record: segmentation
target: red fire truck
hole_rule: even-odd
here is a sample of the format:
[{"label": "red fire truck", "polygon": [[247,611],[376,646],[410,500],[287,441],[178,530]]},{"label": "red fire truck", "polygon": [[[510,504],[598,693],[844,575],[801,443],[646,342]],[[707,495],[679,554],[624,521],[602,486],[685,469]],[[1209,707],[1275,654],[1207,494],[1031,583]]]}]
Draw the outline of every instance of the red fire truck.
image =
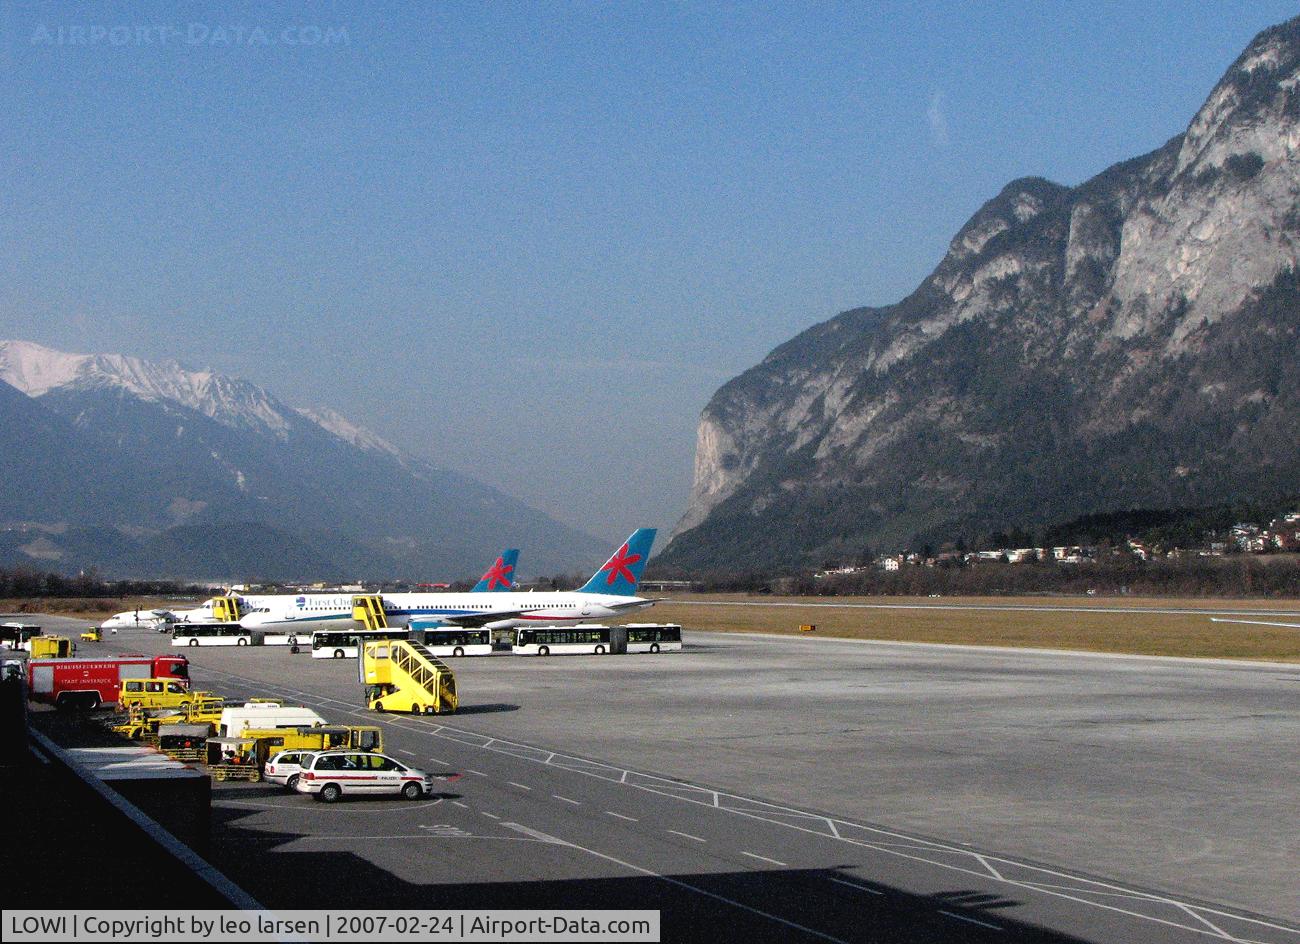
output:
[{"label": "red fire truck", "polygon": [[29,695],[32,700],[48,702],[61,707],[91,709],[118,701],[121,684],[124,679],[149,678],[180,679],[189,684],[188,660],[185,656],[165,655],[160,656],[128,655],[122,657],[86,658],[33,659],[28,662]]}]

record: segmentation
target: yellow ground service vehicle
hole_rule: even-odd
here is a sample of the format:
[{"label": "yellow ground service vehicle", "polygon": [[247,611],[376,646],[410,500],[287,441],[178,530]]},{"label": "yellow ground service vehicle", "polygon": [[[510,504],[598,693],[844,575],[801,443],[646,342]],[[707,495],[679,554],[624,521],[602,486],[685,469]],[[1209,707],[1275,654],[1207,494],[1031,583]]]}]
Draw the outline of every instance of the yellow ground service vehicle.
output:
[{"label": "yellow ground service vehicle", "polygon": [[52,658],[68,658],[75,653],[76,647],[74,643],[66,637],[50,635],[38,635],[31,638],[29,642],[31,659]]},{"label": "yellow ground service vehicle", "polygon": [[245,729],[240,736],[255,738],[266,743],[267,757],[283,750],[321,750],[341,748],[378,752],[383,752],[383,741],[381,729],[373,726],[316,725],[318,726],[257,730]]},{"label": "yellow ground service vehicle", "polygon": [[206,756],[206,741],[213,732],[210,724],[191,724],[177,723],[164,726],[158,728],[158,749],[176,760],[202,762]]},{"label": "yellow ground service vehicle", "polygon": [[98,627],[92,627],[86,631],[82,632],[79,637],[82,641],[101,642],[103,638],[102,630]]},{"label": "yellow ground service vehicle", "polygon": [[110,730],[131,740],[140,740],[148,738],[156,728],[158,719],[150,718],[145,710],[137,705],[128,709],[126,720],[110,726]]},{"label": "yellow ground service vehicle", "polygon": [[258,783],[261,779],[261,767],[266,759],[266,745],[256,738],[239,736],[235,737],[208,737],[205,743],[206,762],[215,780],[246,780]]},{"label": "yellow ground service vehicle", "polygon": [[160,678],[146,678],[142,679],[130,679],[122,681],[118,702],[119,708],[126,710],[137,705],[146,709],[172,709],[181,707],[201,699],[217,697],[211,693],[191,691],[181,680]]},{"label": "yellow ground service vehicle", "polygon": [[402,712],[414,714],[438,714],[455,712],[458,703],[455,679],[451,670],[419,643],[399,639],[365,642],[358,663],[360,679],[365,687],[365,703],[370,710]]}]

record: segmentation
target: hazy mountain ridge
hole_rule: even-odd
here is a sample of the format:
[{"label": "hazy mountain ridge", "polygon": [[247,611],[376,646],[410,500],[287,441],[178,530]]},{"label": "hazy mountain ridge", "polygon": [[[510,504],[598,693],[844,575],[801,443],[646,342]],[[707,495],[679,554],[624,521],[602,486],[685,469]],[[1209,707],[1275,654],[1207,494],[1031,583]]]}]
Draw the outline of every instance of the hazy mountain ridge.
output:
[{"label": "hazy mountain ridge", "polygon": [[1045,523],[1127,505],[1189,505],[1291,491],[1300,475],[1300,412],[1293,369],[1300,351],[1300,291],[1295,274],[1300,220],[1300,18],[1261,33],[1225,74],[1185,132],[1150,154],[1121,163],[1073,189],[1032,177],[1013,182],[977,212],[954,238],[943,261],[912,295],[892,307],[848,311],[803,333],[718,391],[701,416],[691,503],[661,561],[687,567],[745,567],[802,564],[873,546],[952,538],[1015,524]]},{"label": "hazy mountain ridge", "polygon": [[35,524],[28,532],[16,531],[0,550],[0,561],[75,569],[95,564],[118,574],[221,577],[207,568],[229,565],[229,576],[304,577],[360,576],[459,577],[475,572],[505,545],[528,547],[527,568],[546,573],[587,565],[602,553],[600,543],[473,479],[401,453],[377,435],[328,410],[291,408],[257,385],[207,371],[188,371],[174,363],[156,364],[118,355],[67,355],[24,342],[0,342],[0,377],[22,382],[38,395],[27,397],[0,380],[0,433],[12,441],[13,452],[0,466],[6,495],[0,506],[3,522]]}]

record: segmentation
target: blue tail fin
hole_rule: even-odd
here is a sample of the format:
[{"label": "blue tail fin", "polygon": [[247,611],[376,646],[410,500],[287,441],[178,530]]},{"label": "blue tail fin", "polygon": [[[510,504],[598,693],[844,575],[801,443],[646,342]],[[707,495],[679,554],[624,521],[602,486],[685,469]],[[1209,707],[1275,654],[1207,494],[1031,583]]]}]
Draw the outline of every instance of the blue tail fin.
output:
[{"label": "blue tail fin", "polygon": [[503,551],[493,564],[472,589],[472,592],[509,591],[513,589],[516,575],[515,570],[520,549],[508,549]]},{"label": "blue tail fin", "polygon": [[584,592],[623,596],[634,596],[656,535],[656,528],[642,528],[636,530],[627,540],[578,592]]}]

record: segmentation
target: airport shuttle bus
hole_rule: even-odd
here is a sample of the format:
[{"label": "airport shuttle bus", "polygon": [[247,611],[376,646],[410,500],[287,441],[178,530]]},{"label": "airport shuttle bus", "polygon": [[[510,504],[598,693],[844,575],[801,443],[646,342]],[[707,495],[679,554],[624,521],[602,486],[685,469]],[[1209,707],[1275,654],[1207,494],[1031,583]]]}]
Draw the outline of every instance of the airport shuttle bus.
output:
[{"label": "airport shuttle bus", "polygon": [[631,653],[657,653],[663,651],[678,651],[682,650],[681,626],[676,624],[629,624],[625,627],[627,632],[626,652]]},{"label": "airport shuttle bus", "polygon": [[246,646],[258,643],[253,632],[236,622],[217,623],[179,623],[173,628],[171,646]]},{"label": "airport shuttle bus", "polygon": [[359,657],[360,648],[364,642],[391,639],[406,640],[410,634],[406,628],[372,630],[316,631],[311,634],[313,658],[354,659]]},{"label": "airport shuttle bus", "polygon": [[435,656],[465,656],[490,655],[492,651],[491,631],[487,629],[473,629],[457,627],[423,628],[424,646]]},{"label": "airport shuttle bus", "polygon": [[611,651],[611,628],[607,626],[581,625],[566,627],[555,626],[517,629],[512,650],[517,655],[605,654]]}]

